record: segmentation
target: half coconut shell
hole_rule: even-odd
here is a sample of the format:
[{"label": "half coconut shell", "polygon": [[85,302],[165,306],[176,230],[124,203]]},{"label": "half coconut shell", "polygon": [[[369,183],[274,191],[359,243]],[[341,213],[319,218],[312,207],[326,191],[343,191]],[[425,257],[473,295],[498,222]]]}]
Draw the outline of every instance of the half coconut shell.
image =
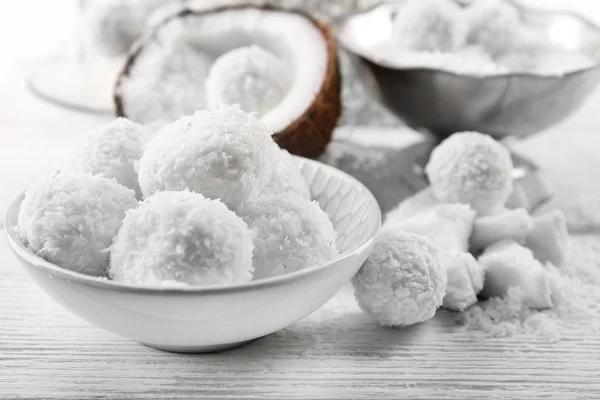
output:
[{"label": "half coconut shell", "polygon": [[[290,122],[283,127],[270,127],[273,131],[273,138],[280,146],[293,154],[311,158],[317,158],[324,152],[342,111],[341,98],[341,79],[337,54],[335,37],[328,23],[318,21],[304,12],[295,10],[288,10],[270,5],[237,4],[235,5],[204,9],[182,8],[153,25],[150,31],[136,42],[129,53],[124,67],[116,83],[114,94],[117,115],[128,118],[141,123],[149,123],[149,121],[142,121],[130,112],[127,97],[124,93],[124,83],[135,74],[135,65],[146,50],[156,41],[162,29],[166,29],[173,21],[180,20],[192,16],[207,17],[231,10],[256,10],[268,13],[273,12],[288,13],[302,18],[309,22],[320,34],[326,47],[327,57],[325,71],[319,89],[308,106],[296,111],[294,116],[290,116]],[[202,43],[204,37],[194,37],[195,43]],[[205,108],[205,104],[199,104],[195,109]],[[198,79],[207,79],[200,72]],[[194,35],[191,31],[185,34]],[[307,64],[312,61],[306,60]]]}]

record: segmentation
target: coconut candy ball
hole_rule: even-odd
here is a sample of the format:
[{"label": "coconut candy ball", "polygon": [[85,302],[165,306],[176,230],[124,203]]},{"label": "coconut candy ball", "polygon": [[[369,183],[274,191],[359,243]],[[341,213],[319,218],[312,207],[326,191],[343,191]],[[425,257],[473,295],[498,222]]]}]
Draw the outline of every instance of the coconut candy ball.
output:
[{"label": "coconut candy ball", "polygon": [[425,170],[435,196],[443,203],[461,203],[468,204],[480,215],[488,215],[493,214],[502,209],[512,191],[512,160],[508,149],[487,135],[475,132],[461,132],[453,135],[446,139],[433,150]]},{"label": "coconut candy ball", "polygon": [[220,108],[214,111],[198,111],[192,116],[184,117],[164,127],[148,144],[139,164],[139,183],[144,196],[148,197],[161,190],[190,190],[214,199],[221,199],[230,209],[235,210],[244,202],[259,195],[271,175],[273,153],[280,150],[272,139],[270,130],[253,115],[243,112],[238,105]]},{"label": "coconut candy ball", "polygon": [[62,168],[62,172],[79,171],[115,179],[118,183],[135,191],[137,196],[140,200],[142,196],[138,181],[137,166],[142,155],[144,141],[152,134],[149,130],[138,124],[124,118],[119,118],[111,122],[92,130],[86,135],[81,140]]},{"label": "coconut candy ball", "polygon": [[135,208],[137,204],[134,191],[126,188],[110,179],[81,172],[72,172],[43,177],[32,185],[26,192],[18,214],[18,230],[24,242],[37,254],[49,262],[70,270],[88,275],[97,276],[105,275],[109,259],[107,250],[120,227],[126,211]]},{"label": "coconut candy ball", "polygon": [[465,39],[464,32],[460,23],[461,9],[453,0],[411,0],[398,6],[392,21],[395,43],[402,48],[423,51],[449,51],[463,44]]},{"label": "coconut candy ball", "polygon": [[437,309],[442,303],[446,291],[447,281],[446,271],[438,260],[438,250],[432,241],[424,236],[391,229],[384,228],[378,236],[372,253],[356,275],[352,279],[358,304],[363,310],[375,318],[381,325],[394,326],[407,326],[426,321],[434,316]]},{"label": "coconut candy ball", "polygon": [[162,191],[148,198],[136,209],[128,212],[111,248],[109,276],[116,281],[152,286],[168,283],[175,283],[191,285],[214,285],[243,283],[252,280],[252,254],[253,248],[251,234],[245,222],[218,200],[210,200],[199,194],[186,191]]},{"label": "coconut candy ball", "polygon": [[205,84],[208,108],[217,108],[223,105],[239,104],[245,112],[256,112],[260,117],[280,102],[288,89],[291,78],[289,70],[285,63],[272,53],[257,45],[252,45],[247,47],[240,47],[225,53],[216,60],[210,69]]},{"label": "coconut candy ball", "polygon": [[288,151],[281,149],[281,151],[273,152],[274,164],[271,175],[262,192],[264,194],[275,194],[287,192],[294,192],[306,200],[311,200],[310,190],[305,178],[302,174],[297,161],[291,155]]},{"label": "coconut candy ball", "polygon": [[518,9],[506,0],[476,0],[464,10],[463,23],[467,26],[466,41],[467,45],[479,45],[495,57],[510,52],[513,47],[518,43],[521,36],[521,18]]},{"label": "coconut candy ball", "polygon": [[282,275],[320,264],[330,260],[338,255],[336,244],[336,233],[328,216],[319,206],[317,202],[310,202],[292,191],[273,195],[264,195],[246,203],[239,209],[239,214],[248,224],[254,235],[254,279],[259,279]]}]

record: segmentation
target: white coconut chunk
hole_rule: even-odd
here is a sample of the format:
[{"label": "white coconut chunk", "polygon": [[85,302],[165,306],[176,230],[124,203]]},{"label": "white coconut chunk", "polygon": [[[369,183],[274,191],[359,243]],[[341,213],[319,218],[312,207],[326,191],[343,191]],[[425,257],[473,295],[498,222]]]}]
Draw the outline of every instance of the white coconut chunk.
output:
[{"label": "white coconut chunk", "polygon": [[211,56],[195,47],[188,41],[185,25],[174,21],[163,30],[159,31],[155,40],[148,43],[132,66],[127,76],[122,79],[118,91],[122,98],[122,102],[126,113],[130,119],[148,126],[161,126],[206,107],[204,80],[198,77],[206,76],[213,60]]},{"label": "white coconut chunk", "polygon": [[386,214],[385,221],[388,222],[405,220],[434,207],[440,203],[435,196],[431,187],[427,187],[404,200]]},{"label": "white coconut chunk", "polygon": [[541,309],[552,308],[553,304],[551,297],[551,286],[547,275],[542,264],[534,258],[533,253],[528,249],[513,241],[508,240],[497,243],[490,247],[480,256],[478,260],[485,270],[485,281],[481,296],[486,297],[502,297],[506,295],[510,287],[519,287],[533,307]]},{"label": "white coconut chunk", "polygon": [[470,253],[462,252],[442,252],[440,255],[440,263],[446,267],[448,277],[447,286],[447,290],[443,300],[443,307],[453,311],[462,311],[477,302],[477,295],[482,290],[484,283],[484,269],[475,259]]},{"label": "white coconut chunk", "polygon": [[[282,11],[243,7],[201,14],[190,14],[166,21],[151,33],[155,37],[139,42],[144,44],[133,61],[129,73],[122,76],[118,91],[121,97],[124,114],[133,120],[144,123],[160,120],[171,121],[206,106],[204,86],[210,66],[217,57],[239,47],[255,45],[271,53],[285,65],[290,76],[286,93],[275,106],[263,114],[261,120],[274,132],[280,132],[304,114],[320,91],[326,76],[328,61],[327,44],[317,26],[304,16]],[[196,56],[187,56],[197,60],[197,68],[182,71],[187,64],[182,62],[176,63],[169,59],[180,55],[172,50],[174,44],[191,52]],[[180,93],[190,93],[184,100]]]},{"label": "white coconut chunk", "polygon": [[526,245],[533,253],[536,259],[543,263],[549,262],[558,267],[562,265],[564,261],[568,243],[568,232],[566,219],[564,214],[558,210],[554,210],[545,214],[538,216],[533,219],[533,229],[528,236],[526,240]]},{"label": "white coconut chunk", "polygon": [[213,64],[208,74],[205,84],[207,103],[209,109],[218,108],[223,105],[239,104],[242,109],[247,112],[256,112],[259,117],[263,115],[279,103],[287,91],[291,77],[289,73],[289,68],[283,62],[270,52],[256,45],[234,49],[220,56]]},{"label": "white coconut chunk", "polygon": [[476,218],[473,227],[473,231],[470,240],[471,250],[481,250],[497,242],[508,239],[523,243],[533,228],[533,219],[524,208],[509,210],[504,210],[499,214],[491,216],[483,216]]},{"label": "white coconut chunk", "polygon": [[467,205],[459,204],[444,204],[438,205],[427,211],[418,214],[411,218],[403,220],[392,220],[386,221],[386,226],[392,226],[396,229],[425,236],[429,238],[438,246],[440,250],[464,252],[468,251],[468,242],[476,212]]}]

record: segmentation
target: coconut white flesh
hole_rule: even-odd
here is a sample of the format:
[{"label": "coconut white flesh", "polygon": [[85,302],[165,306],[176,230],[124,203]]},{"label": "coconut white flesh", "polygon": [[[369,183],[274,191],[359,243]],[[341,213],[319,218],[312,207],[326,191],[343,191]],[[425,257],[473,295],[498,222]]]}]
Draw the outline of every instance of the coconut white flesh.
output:
[{"label": "coconut white flesh", "polygon": [[435,196],[432,188],[428,186],[424,189],[407,198],[400,203],[386,214],[385,218],[385,222],[401,221],[412,217],[422,212],[427,211],[434,207],[440,203]]},{"label": "coconut white flesh", "polygon": [[480,250],[500,241],[508,239],[523,243],[532,230],[534,223],[532,218],[524,208],[509,210],[504,210],[499,214],[491,216],[483,216],[476,218],[473,227],[473,231],[470,238],[470,245],[472,250]]},{"label": "coconut white flesh", "polygon": [[477,295],[483,288],[485,272],[483,268],[474,258],[470,253],[462,252],[441,252],[439,258],[442,265],[446,267],[448,277],[446,293],[443,300],[443,307],[453,311],[462,311],[477,302]]},{"label": "coconut white flesh", "polygon": [[386,220],[385,226],[401,231],[408,232],[425,236],[432,240],[442,251],[467,252],[468,244],[476,214],[474,210],[467,205],[463,204],[442,204],[434,207],[427,211],[418,214],[411,218],[400,220]]},{"label": "coconut white flesh", "polygon": [[127,75],[122,77],[118,92],[122,100],[124,113],[132,120],[143,123],[165,120],[170,121],[206,107],[205,90],[204,86],[210,66],[220,56],[236,48],[256,45],[271,53],[289,68],[290,81],[287,91],[276,105],[262,115],[261,120],[274,132],[282,131],[307,110],[319,92],[325,78],[328,60],[327,44],[318,28],[304,16],[281,11],[252,8],[234,8],[207,14],[182,16],[166,22],[153,33],[154,37],[144,39],[140,42],[143,46],[137,55]]},{"label": "coconut white flesh", "polygon": [[518,287],[524,292],[531,306],[539,309],[552,308],[553,304],[551,297],[551,288],[548,276],[542,264],[534,258],[533,253],[528,249],[511,240],[507,240],[492,245],[479,257],[478,261],[485,270],[485,281],[481,296],[486,297],[501,297],[507,294],[510,287]]},{"label": "coconut white flesh", "polygon": [[545,214],[538,216],[533,219],[533,228],[528,236],[526,240],[526,245],[533,253],[536,259],[543,263],[549,262],[558,267],[562,266],[566,255],[568,244],[568,232],[566,218],[562,211],[558,210],[554,210]]}]

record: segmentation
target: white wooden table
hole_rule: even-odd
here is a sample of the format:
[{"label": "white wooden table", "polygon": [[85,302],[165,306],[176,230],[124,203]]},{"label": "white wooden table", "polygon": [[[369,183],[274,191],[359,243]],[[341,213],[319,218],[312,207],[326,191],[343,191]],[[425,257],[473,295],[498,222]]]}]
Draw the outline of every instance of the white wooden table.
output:
[{"label": "white wooden table", "polygon": [[[482,339],[476,332],[467,332],[455,325],[453,315],[443,311],[426,323],[406,329],[379,328],[357,309],[347,288],[320,310],[283,331],[228,352],[205,355],[179,355],[160,352],[102,331],[69,314],[51,301],[25,274],[9,252],[4,237],[0,241],[0,398],[90,399],[95,398],[329,398],[360,399],[364,398],[535,399],[600,399],[600,335],[594,331],[565,335],[559,343],[537,338]],[[3,215],[10,200],[40,174],[55,168],[72,145],[74,136],[101,122],[103,118],[70,112],[44,103],[30,96],[25,89],[23,64],[6,64],[0,67],[0,210]],[[561,204],[573,201],[573,197],[600,192],[600,91],[580,112],[560,126],[517,145],[518,150],[536,160],[545,170]],[[362,131],[355,134],[364,141],[401,145],[407,136],[371,131],[369,138]]]},{"label": "white wooden table", "polygon": [[[530,399],[600,398],[600,338],[597,332],[571,334],[555,344],[544,339],[484,339],[455,325],[452,314],[442,312],[425,324],[402,330],[378,328],[358,310],[347,288],[320,310],[283,331],[232,351],[209,355],[179,355],[160,352],[102,331],[78,319],[54,304],[21,270],[2,239],[0,243],[0,397],[73,399],[92,398],[283,398],[447,398],[458,399],[499,398]],[[0,212],[4,212],[10,200],[40,174],[55,168],[80,132],[101,122],[102,118],[70,112],[41,102],[29,95],[22,84],[23,73],[20,69],[6,68],[0,72],[2,104],[10,111],[0,116]],[[574,193],[600,192],[597,175],[600,170],[600,119],[596,117],[600,102],[599,94],[574,117],[556,129],[519,144],[517,148],[537,161],[545,168],[561,202],[569,201]],[[362,141],[400,145],[415,138],[388,131],[358,130],[353,134]]]}]

